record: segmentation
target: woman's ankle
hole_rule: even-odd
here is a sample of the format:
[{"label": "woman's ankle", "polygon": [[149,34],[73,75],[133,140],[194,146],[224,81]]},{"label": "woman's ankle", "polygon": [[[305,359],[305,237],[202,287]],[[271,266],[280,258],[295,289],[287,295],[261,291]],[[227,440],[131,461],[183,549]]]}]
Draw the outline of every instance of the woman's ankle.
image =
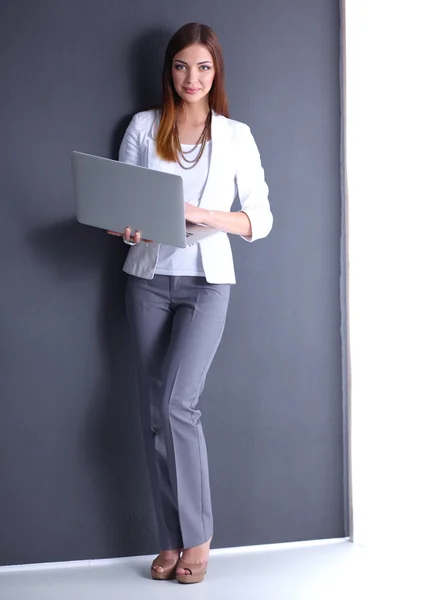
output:
[{"label": "woman's ankle", "polygon": [[198,549],[200,549],[205,546],[208,545],[206,546],[210,547],[213,535],[208,540],[198,545],[189,547],[187,548],[182,548],[182,552],[184,553],[186,551]]},{"label": "woman's ankle", "polygon": [[164,550],[160,550],[159,555],[163,554],[163,555],[168,557],[171,556],[179,556],[182,550],[183,549],[180,548],[176,549],[172,549]]}]

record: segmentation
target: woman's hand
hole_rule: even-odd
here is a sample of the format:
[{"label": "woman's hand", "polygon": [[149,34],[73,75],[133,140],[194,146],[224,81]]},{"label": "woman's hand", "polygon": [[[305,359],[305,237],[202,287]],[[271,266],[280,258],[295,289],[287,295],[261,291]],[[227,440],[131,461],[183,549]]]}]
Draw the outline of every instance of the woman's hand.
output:
[{"label": "woman's hand", "polygon": [[192,223],[201,224],[222,231],[247,237],[252,236],[252,227],[248,215],[243,211],[235,212],[210,210],[197,207],[185,202],[185,216],[186,220]]},{"label": "woman's hand", "polygon": [[208,211],[204,209],[200,208],[189,203],[185,203],[185,217],[186,221],[193,223],[198,223],[205,224],[205,217]]},{"label": "woman's hand", "polygon": [[127,227],[126,227],[123,233],[116,232],[112,231],[107,231],[107,233],[111,235],[124,237],[125,241],[129,242],[132,241],[135,243],[138,243],[142,241],[149,243],[153,241],[151,240],[141,239],[141,233],[137,230],[133,236],[133,239],[131,239],[131,229]]}]

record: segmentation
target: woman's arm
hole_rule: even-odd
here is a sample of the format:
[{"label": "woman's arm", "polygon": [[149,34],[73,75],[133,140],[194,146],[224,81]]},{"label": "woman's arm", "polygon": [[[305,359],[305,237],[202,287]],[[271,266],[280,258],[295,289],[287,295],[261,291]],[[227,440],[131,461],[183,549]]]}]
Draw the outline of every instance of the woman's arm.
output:
[{"label": "woman's arm", "polygon": [[187,220],[193,223],[197,223],[209,226],[224,232],[249,237],[253,234],[250,220],[245,212],[230,212],[210,210],[197,207],[191,204],[185,203],[185,216]]},{"label": "woman's arm", "polygon": [[235,179],[242,212],[246,214],[249,219],[252,231],[247,235],[240,234],[244,240],[250,242],[267,237],[273,225],[273,217],[268,199],[269,189],[265,179],[265,175],[258,148],[249,126],[238,123],[236,129],[236,139],[238,162]]},{"label": "woman's arm", "polygon": [[243,124],[238,124],[236,134],[236,154],[238,158],[235,180],[241,207],[240,212],[231,212],[203,209],[189,204],[185,204],[185,215],[187,220],[194,223],[200,223],[230,233],[239,235],[244,239],[249,242],[266,237],[272,228],[273,222],[273,217],[268,199],[268,187],[266,183],[259,152],[256,143],[248,126]]},{"label": "woman's arm", "polygon": [[140,152],[138,131],[136,127],[138,120],[138,116],[134,115],[127,128],[122,140],[119,151],[119,161],[135,165],[139,165]]},{"label": "woman's arm", "polygon": [[[119,161],[135,165],[139,165],[140,151],[138,137],[138,132],[136,128],[137,119],[137,115],[134,115],[123,137],[119,151]],[[123,237],[123,241],[127,244],[132,245],[132,235],[133,237],[133,243],[138,243],[142,241],[150,242],[152,240],[142,240],[139,232],[132,233],[129,228],[125,228],[124,233],[108,231],[108,234]]]}]

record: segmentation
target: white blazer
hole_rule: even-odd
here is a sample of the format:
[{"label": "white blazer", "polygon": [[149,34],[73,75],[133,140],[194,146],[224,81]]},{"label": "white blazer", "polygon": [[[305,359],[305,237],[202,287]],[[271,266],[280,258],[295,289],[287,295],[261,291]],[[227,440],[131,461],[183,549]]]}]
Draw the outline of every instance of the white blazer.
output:
[{"label": "white blazer", "polygon": [[[249,127],[244,124],[213,113],[212,118],[212,145],[208,177],[199,206],[206,209],[230,211],[237,194],[241,204],[241,210],[247,214],[251,222],[252,236],[243,239],[250,242],[267,236],[273,226],[273,218],[268,199],[268,187],[266,183],[258,149]],[[143,166],[168,173],[173,172],[174,163],[170,163],[161,159],[156,153],[156,137],[159,120],[159,111],[152,110],[136,113],[128,126],[121,144],[119,154],[120,161]],[[236,283],[231,246],[228,236],[224,231],[204,239],[200,244],[203,266],[208,283]],[[142,278],[153,279],[159,255],[160,244],[155,242],[149,244],[141,243],[131,246],[123,268],[125,272]]]}]

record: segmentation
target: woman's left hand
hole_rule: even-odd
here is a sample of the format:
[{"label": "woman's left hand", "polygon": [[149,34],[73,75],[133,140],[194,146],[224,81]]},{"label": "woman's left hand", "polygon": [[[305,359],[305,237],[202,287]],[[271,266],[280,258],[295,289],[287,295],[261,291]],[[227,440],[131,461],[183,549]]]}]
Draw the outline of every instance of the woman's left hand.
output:
[{"label": "woman's left hand", "polygon": [[234,212],[224,211],[217,211],[209,209],[204,209],[185,202],[185,215],[186,221],[193,223],[201,224],[228,233],[236,234],[245,237],[252,237],[252,227],[248,215],[243,211]]},{"label": "woman's left hand", "polygon": [[205,216],[208,212],[206,210],[193,205],[189,203],[185,203],[185,219],[192,223],[196,223],[205,224]]}]

